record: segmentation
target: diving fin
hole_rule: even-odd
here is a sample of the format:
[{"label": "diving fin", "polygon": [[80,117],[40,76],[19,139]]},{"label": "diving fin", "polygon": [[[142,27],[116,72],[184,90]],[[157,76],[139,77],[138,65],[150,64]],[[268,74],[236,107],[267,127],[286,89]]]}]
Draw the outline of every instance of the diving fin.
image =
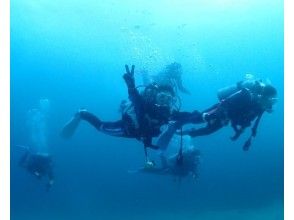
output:
[{"label": "diving fin", "polygon": [[61,132],[61,137],[65,138],[66,139],[70,138],[74,133],[79,124],[80,120],[81,120],[78,112],[77,114],[75,114],[72,118],[63,128]]}]

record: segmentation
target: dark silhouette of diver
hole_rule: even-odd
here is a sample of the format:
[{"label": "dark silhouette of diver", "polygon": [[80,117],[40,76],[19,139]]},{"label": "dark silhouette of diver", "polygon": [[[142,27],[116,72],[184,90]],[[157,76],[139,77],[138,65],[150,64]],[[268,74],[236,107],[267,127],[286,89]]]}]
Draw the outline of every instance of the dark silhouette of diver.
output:
[{"label": "dark silhouette of diver", "polygon": [[182,75],[183,73],[181,64],[177,62],[173,62],[165,66],[165,68],[161,71],[155,75],[149,75],[147,71],[142,71],[143,81],[144,85],[148,85],[152,83],[155,83],[159,85],[167,85],[173,87],[174,91],[178,90],[183,93],[190,94],[189,90],[184,87],[182,80]]},{"label": "dark silhouette of diver", "polygon": [[46,176],[48,177],[48,181],[46,185],[46,189],[48,192],[52,186],[54,182],[54,178],[53,169],[52,159],[51,155],[47,154],[35,153],[30,152],[29,148],[24,147],[26,151],[20,159],[19,162],[19,166],[25,168],[28,172],[32,174],[39,179],[41,179]]},{"label": "dark silhouette of diver", "polygon": [[252,122],[255,121],[252,130],[251,135],[242,148],[246,151],[249,150],[251,143],[252,137],[256,136],[258,125],[264,112],[272,113],[272,107],[275,102],[277,93],[276,89],[270,85],[264,85],[260,84],[260,91],[257,93],[253,91],[248,88],[243,88],[226,98],[221,100],[220,102],[208,109],[203,112],[203,120],[207,123],[206,127],[198,129],[194,129],[189,131],[183,132],[188,134],[192,137],[200,136],[204,135],[208,135],[218,130],[230,122],[233,129],[234,129],[235,133],[231,138],[231,140],[237,140],[239,137],[247,127],[250,127]]},{"label": "dark silhouette of diver", "polygon": [[236,83],[238,84],[232,88],[228,88],[222,91],[218,94],[220,102],[201,112],[202,118],[197,117],[197,120],[192,122],[188,120],[184,121],[179,120],[170,126],[170,127],[166,132],[162,134],[158,141],[160,146],[162,141],[166,146],[176,130],[185,124],[190,123],[198,124],[199,123],[206,123],[206,126],[198,129],[191,129],[182,131],[182,135],[189,135],[193,137],[208,135],[213,133],[230,123],[235,132],[231,139],[236,141],[246,128],[251,126],[251,123],[254,121],[250,137],[248,138],[243,147],[244,152],[248,150],[251,144],[252,138],[256,136],[258,126],[262,116],[266,112],[271,113],[273,105],[276,101],[277,90],[271,85],[262,83],[260,80],[247,80]]},{"label": "dark silhouette of diver", "polygon": [[112,136],[131,138],[135,138],[143,142],[145,153],[147,163],[151,163],[147,155],[147,148],[158,149],[158,147],[152,143],[152,138],[157,137],[160,133],[160,127],[165,124],[167,124],[172,114],[174,101],[175,101],[175,94],[173,89],[171,86],[167,85],[158,86],[157,84],[151,84],[146,87],[143,92],[140,93],[138,89],[135,85],[134,72],[134,64],[131,69],[126,65],[126,72],[123,76],[128,89],[129,103],[124,103],[121,111],[123,116],[120,120],[112,122],[106,122],[101,120],[93,114],[85,110],[79,110],[69,122],[65,126],[62,131],[62,136],[68,138],[72,136],[78,125],[81,119],[89,123],[99,131]]},{"label": "dark silhouette of diver", "polygon": [[188,147],[190,148],[185,148],[182,153],[184,158],[183,162],[180,165],[178,162],[178,153],[172,155],[168,157],[162,154],[160,156],[161,165],[159,166],[156,165],[151,167],[147,166],[142,167],[136,170],[133,170],[127,171],[132,174],[135,173],[142,173],[167,176],[172,176],[180,182],[182,178],[189,176],[191,176],[196,180],[199,176],[200,154],[201,156],[200,151],[193,146]]}]

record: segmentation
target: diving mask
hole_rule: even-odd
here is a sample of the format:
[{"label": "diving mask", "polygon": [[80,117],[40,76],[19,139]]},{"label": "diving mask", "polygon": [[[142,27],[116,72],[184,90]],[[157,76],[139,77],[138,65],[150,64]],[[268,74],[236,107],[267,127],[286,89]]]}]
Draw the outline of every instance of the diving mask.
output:
[{"label": "diving mask", "polygon": [[156,95],[156,105],[161,106],[168,106],[168,107],[172,106],[173,102],[174,102],[174,98],[171,94],[171,93],[164,91],[160,92]]}]

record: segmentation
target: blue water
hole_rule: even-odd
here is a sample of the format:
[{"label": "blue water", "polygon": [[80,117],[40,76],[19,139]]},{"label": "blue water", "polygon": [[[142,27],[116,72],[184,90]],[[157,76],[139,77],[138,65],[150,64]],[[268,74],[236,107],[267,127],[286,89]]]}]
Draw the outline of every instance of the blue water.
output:
[{"label": "blue water", "polygon": [[[283,144],[284,97],[283,90],[284,71],[283,60],[283,0],[209,0],[143,0],[139,1],[131,0],[86,1],[72,0],[11,0],[11,220],[57,219],[200,219],[283,220]],[[83,107],[105,120],[115,120],[119,118],[118,107],[121,100],[128,96],[122,77],[125,64],[135,64],[137,72],[144,69],[152,73],[160,71],[165,65],[175,61],[183,65],[183,84],[192,91],[190,96],[181,94],[183,111],[202,110],[217,102],[216,90],[241,80],[247,72],[264,79],[268,78],[278,91],[278,100],[273,113],[264,115],[250,151],[242,152],[242,145],[250,133],[247,131],[237,142],[231,142],[229,138],[233,132],[229,126],[212,135],[193,139],[194,143],[202,152],[199,178],[196,183],[185,178],[180,186],[170,177],[146,175],[131,175],[126,171],[142,166],[144,159],[142,145],[135,140],[115,138],[101,134],[85,123],[81,124],[73,138],[67,141],[60,138],[59,134],[62,127],[78,108]],[[23,151],[14,145],[32,145],[30,131],[27,127],[27,111],[37,106],[39,99],[47,97],[51,104],[46,136],[50,153],[54,155],[55,184],[50,192],[44,191],[44,183],[35,179],[16,164]],[[140,76],[136,73],[136,81],[140,84]]]}]

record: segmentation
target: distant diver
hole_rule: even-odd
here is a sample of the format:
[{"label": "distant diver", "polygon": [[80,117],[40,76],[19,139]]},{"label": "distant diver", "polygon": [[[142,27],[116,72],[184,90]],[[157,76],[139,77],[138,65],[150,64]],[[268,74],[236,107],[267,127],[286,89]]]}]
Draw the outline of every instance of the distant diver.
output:
[{"label": "distant diver", "polygon": [[157,149],[160,148],[152,143],[152,138],[157,136],[161,133],[160,129],[162,125],[167,124],[172,116],[176,116],[180,113],[174,113],[176,99],[173,87],[169,85],[159,85],[155,83],[152,83],[146,86],[141,93],[135,85],[134,72],[134,64],[131,69],[126,65],[126,72],[123,76],[128,89],[129,101],[125,101],[121,103],[120,110],[122,114],[122,118],[120,120],[112,122],[106,122],[101,120],[93,114],[84,109],[80,109],[68,123],[64,127],[60,135],[65,138],[69,138],[73,135],[81,120],[86,121],[99,131],[112,136],[130,138],[135,138],[138,140],[143,142],[146,160],[146,164],[152,164],[147,155],[147,148]]},{"label": "distant diver", "polygon": [[20,159],[19,165],[24,168],[30,173],[40,179],[45,176],[48,176],[48,182],[45,189],[49,190],[54,183],[54,179],[52,163],[52,157],[49,153],[48,140],[48,120],[50,108],[50,101],[45,98],[39,99],[38,108],[33,108],[28,111],[27,118],[27,124],[30,135],[30,148],[17,145],[26,151]]},{"label": "distant diver", "polygon": [[186,94],[190,94],[190,91],[183,86],[182,77],[183,72],[181,64],[177,62],[173,62],[165,66],[165,68],[157,74],[155,75],[149,75],[147,71],[142,71],[142,73],[143,81],[144,85],[148,85],[152,83],[155,83],[159,85],[167,85],[173,87],[174,91],[180,90],[179,91]]},{"label": "distant diver", "polygon": [[129,173],[142,173],[158,175],[169,176],[175,177],[180,182],[182,178],[189,176],[196,180],[199,176],[200,152],[200,151],[193,146],[188,147],[190,148],[185,148],[183,151],[183,158],[184,158],[181,164],[178,163],[178,153],[168,157],[168,158],[162,154],[160,156],[161,162],[161,166],[145,166],[136,170],[129,171]]},{"label": "distant diver", "polygon": [[39,179],[41,179],[46,176],[48,177],[48,181],[46,185],[46,190],[49,191],[52,186],[54,182],[53,165],[52,160],[52,156],[48,154],[38,153],[32,153],[29,148],[20,146],[25,149],[24,155],[20,158],[19,162],[19,166],[20,166],[26,169],[29,173],[33,175]]},{"label": "distant diver", "polygon": [[[264,83],[261,80],[247,79],[239,82],[235,85],[221,89],[218,93],[219,102],[211,107],[201,112],[202,120],[195,121],[192,123],[206,123],[205,127],[197,129],[191,129],[183,131],[181,135],[189,135],[193,137],[208,135],[213,133],[230,123],[235,132],[231,139],[236,141],[248,126],[249,128],[254,120],[254,124],[251,130],[251,134],[243,146],[243,150],[248,151],[251,144],[252,138],[256,136],[258,125],[264,112],[272,113],[272,108],[276,101],[277,91],[272,85]],[[160,135],[158,142],[160,147],[162,141],[166,146],[175,132],[175,131],[185,124],[192,122],[187,121],[183,122],[177,121],[178,122],[171,123],[168,129]]]}]

